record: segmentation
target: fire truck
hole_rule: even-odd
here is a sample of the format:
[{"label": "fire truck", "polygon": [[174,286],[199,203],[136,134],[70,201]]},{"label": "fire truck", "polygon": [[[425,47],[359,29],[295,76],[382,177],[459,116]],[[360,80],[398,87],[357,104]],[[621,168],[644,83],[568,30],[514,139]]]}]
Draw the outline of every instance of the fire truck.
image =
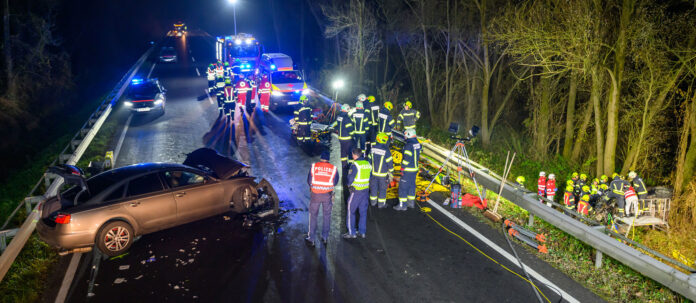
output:
[{"label": "fire truck", "polygon": [[252,35],[244,33],[240,33],[236,35],[225,36],[216,38],[216,58],[224,63],[224,62],[228,62],[230,67],[234,73],[241,73],[247,75],[258,73],[258,67],[262,51],[262,45]]}]

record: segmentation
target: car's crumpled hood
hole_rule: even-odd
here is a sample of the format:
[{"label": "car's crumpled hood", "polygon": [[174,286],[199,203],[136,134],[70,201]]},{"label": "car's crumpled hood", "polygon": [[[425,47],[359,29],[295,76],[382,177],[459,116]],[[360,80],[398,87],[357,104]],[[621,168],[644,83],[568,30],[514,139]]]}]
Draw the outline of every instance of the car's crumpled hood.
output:
[{"label": "car's crumpled hood", "polygon": [[214,173],[217,178],[222,179],[228,179],[238,175],[241,171],[248,171],[248,165],[225,156],[221,155],[214,150],[209,148],[200,148],[188,154],[183,164],[192,167],[206,169]]}]

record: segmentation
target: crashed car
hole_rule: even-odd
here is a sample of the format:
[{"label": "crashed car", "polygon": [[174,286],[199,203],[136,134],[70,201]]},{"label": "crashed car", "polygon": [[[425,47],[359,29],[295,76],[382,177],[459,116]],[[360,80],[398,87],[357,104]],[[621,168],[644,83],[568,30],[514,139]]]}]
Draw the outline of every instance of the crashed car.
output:
[{"label": "crashed car", "polygon": [[41,218],[37,224],[37,230],[41,239],[50,245],[58,248],[62,254],[91,250],[94,245],[103,253],[109,256],[117,256],[127,251],[137,236],[158,231],[231,211],[238,213],[254,213],[260,216],[278,215],[278,198],[272,186],[264,179],[257,183],[254,177],[248,175],[249,167],[243,163],[221,155],[211,149],[201,148],[189,154],[183,164],[169,163],[142,163],[110,170],[87,179],[79,168],[68,165],[52,167],[48,171],[61,177],[72,187],[45,201],[39,207]]}]

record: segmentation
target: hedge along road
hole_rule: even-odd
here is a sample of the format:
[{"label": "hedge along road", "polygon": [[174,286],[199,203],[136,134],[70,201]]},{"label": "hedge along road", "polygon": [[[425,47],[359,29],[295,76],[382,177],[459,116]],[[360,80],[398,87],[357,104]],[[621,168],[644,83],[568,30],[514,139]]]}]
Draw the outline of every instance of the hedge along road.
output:
[{"label": "hedge along road", "polygon": [[[209,132],[216,129],[217,108],[205,93],[206,79],[197,75],[213,58],[214,50],[208,37],[193,35],[184,40],[173,40],[179,54],[179,63],[158,64],[152,72],[168,90],[167,112],[162,116],[140,115],[133,118],[128,128],[116,166],[159,161],[182,162],[186,154],[219,138],[212,146],[221,153],[230,155],[251,164],[253,176],[266,178],[273,184],[282,202],[283,216],[276,222],[268,222],[246,229],[242,227],[242,217],[231,213],[143,236],[133,244],[129,253],[118,258],[98,260],[97,274],[91,284],[92,252],[84,255],[66,301],[122,302],[127,301],[192,301],[334,302],[499,301],[532,302],[537,300],[529,284],[496,264],[459,239],[448,233],[418,211],[397,212],[391,209],[369,208],[367,239],[343,240],[340,236],[345,230],[345,203],[336,195],[332,217],[332,230],[328,245],[319,244],[313,248],[307,247],[303,240],[307,232],[309,191],[306,182],[309,166],[319,158],[310,157],[290,141],[289,112],[276,112],[261,119],[258,114],[249,119],[238,118],[234,133],[225,132],[212,137]],[[518,246],[523,261],[581,302],[602,301],[588,290]],[[431,216],[448,228],[461,234],[474,245],[506,266],[523,274],[514,264],[500,257],[498,253],[467,233],[441,213],[432,211]],[[505,241],[500,234],[482,224],[467,222],[499,244]],[[553,302],[560,298],[553,290],[539,284],[543,293]],[[339,163],[335,141],[331,162]],[[474,217],[465,217],[466,221],[476,221]]]}]

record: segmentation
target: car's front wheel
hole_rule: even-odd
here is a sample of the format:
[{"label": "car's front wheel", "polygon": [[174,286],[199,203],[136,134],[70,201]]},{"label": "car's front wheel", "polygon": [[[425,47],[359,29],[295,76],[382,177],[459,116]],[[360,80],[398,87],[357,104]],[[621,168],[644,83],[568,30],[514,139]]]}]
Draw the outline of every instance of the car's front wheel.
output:
[{"label": "car's front wheel", "polygon": [[133,242],[134,236],[133,228],[128,223],[121,221],[114,221],[105,225],[100,231],[97,237],[97,246],[100,251],[106,255],[111,256],[117,256],[123,254],[129,249]]}]

